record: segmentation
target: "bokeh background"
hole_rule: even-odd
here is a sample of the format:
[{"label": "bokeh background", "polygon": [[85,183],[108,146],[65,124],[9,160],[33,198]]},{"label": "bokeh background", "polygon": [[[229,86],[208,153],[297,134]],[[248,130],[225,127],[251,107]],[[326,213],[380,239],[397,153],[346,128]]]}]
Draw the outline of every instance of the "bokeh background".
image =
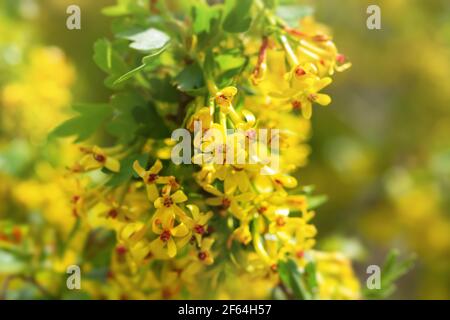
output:
[{"label": "bokeh background", "polygon": [[[298,0],[314,7],[317,20],[326,23],[334,33],[337,45],[353,63],[351,70],[337,76],[332,86],[327,91],[335,100],[330,107],[316,109],[313,119],[312,153],[307,167],[300,171],[299,179],[306,185],[315,184],[317,193],[328,195],[328,201],[319,209],[315,222],[319,231],[319,248],[341,250],[352,258],[360,279],[364,282],[367,276],[365,271],[368,264],[381,264],[387,252],[395,246],[405,255],[417,253],[416,267],[398,283],[398,289],[393,298],[416,299],[450,299],[450,2],[446,0],[393,0],[377,1],[355,0]],[[100,14],[101,8],[116,1],[112,0],[1,0],[0,5],[0,247],[12,238],[19,242],[23,236],[31,236],[37,242],[69,232],[73,217],[60,214],[70,206],[65,199],[64,186],[59,175],[74,153],[64,142],[47,141],[47,133],[70,114],[70,104],[74,101],[105,101],[110,94],[103,84],[104,75],[92,62],[92,46],[95,39],[110,35],[109,20]],[[69,4],[78,4],[82,11],[82,30],[66,30],[66,9]],[[382,14],[382,30],[368,30],[366,26],[368,4],[379,4]],[[0,282],[2,272],[29,267],[34,262],[11,262],[8,257],[0,255]],[[48,229],[42,234],[32,234],[44,225]],[[57,260],[54,265],[65,266],[64,261]]]}]

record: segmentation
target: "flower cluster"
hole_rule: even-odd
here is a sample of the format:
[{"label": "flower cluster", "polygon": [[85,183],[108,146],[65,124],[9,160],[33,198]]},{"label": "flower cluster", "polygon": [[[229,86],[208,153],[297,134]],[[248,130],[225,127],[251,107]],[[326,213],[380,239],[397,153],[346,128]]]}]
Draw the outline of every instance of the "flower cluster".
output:
[{"label": "flower cluster", "polygon": [[[64,239],[50,249],[54,256],[44,266],[51,265],[52,272],[63,272],[68,263],[79,263],[87,276],[83,283],[84,292],[95,298],[126,299],[212,298],[223,297],[266,298],[273,294],[281,294],[281,298],[359,298],[359,289],[348,260],[342,256],[313,250],[317,231],[312,222],[317,204],[312,201],[312,188],[300,185],[296,170],[305,165],[310,151],[307,142],[311,128],[312,104],[328,105],[332,99],[321,90],[331,83],[334,72],[345,70],[349,65],[338,51],[324,27],[315,23],[310,17],[301,20],[299,27],[291,27],[275,16],[275,11],[257,0],[247,14],[261,13],[262,20],[255,19],[252,28],[239,16],[241,1],[229,2],[237,8],[225,10],[223,5],[211,6],[199,2],[169,9],[160,0],[119,8],[127,12],[118,16],[117,33],[115,41],[101,39],[95,45],[94,61],[108,76],[105,84],[116,92],[107,104],[82,104],[74,106],[77,115],[52,131],[52,136],[77,136],[79,157],[66,167],[63,187],[57,191],[66,193],[70,208],[63,207],[61,216],[71,222],[63,232],[49,235],[52,239]],[[177,164],[169,159],[176,141],[170,140],[170,131],[184,127],[190,132],[194,154],[189,154],[194,165]],[[0,234],[0,244],[16,245],[28,230],[15,226]],[[5,90],[4,97],[10,105],[23,98],[14,86]],[[150,11],[163,13],[160,23],[146,18]],[[240,292],[246,283],[255,284],[255,291]],[[115,16],[117,6],[104,10]],[[303,290],[298,288],[298,283],[305,283]],[[136,26],[147,28],[137,32]],[[188,6],[189,13],[182,12]]]}]

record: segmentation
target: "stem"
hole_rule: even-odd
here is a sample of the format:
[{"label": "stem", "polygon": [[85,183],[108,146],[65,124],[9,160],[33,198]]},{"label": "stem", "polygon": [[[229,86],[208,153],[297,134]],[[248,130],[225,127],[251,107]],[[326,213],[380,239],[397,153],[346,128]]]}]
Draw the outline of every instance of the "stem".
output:
[{"label": "stem", "polygon": [[75,222],[69,234],[67,239],[61,248],[60,253],[60,255],[63,255],[69,246],[70,242],[72,241],[79,229],[81,225],[81,218],[79,217],[77,217]]},{"label": "stem", "polygon": [[293,50],[288,41],[287,37],[284,35],[280,35],[279,38],[279,40],[283,46],[284,49],[288,56],[289,64],[290,62],[291,67],[297,66],[299,63],[297,58]]},{"label": "stem", "polygon": [[[291,67],[297,66],[299,63],[297,58],[285,35],[282,34],[278,36],[279,43],[280,42],[281,43],[288,56],[289,64],[290,62]],[[271,26],[275,27],[279,27],[283,25],[284,24],[278,21],[277,22],[277,17],[274,16],[273,13],[266,9],[264,5],[261,0],[255,0],[255,3],[258,8],[262,11],[268,22]],[[280,20],[279,17],[278,20]]]},{"label": "stem", "polygon": [[282,291],[288,300],[294,300],[294,296],[292,294],[287,288],[284,283],[280,282],[278,286]]},{"label": "stem", "polygon": [[215,97],[218,91],[218,89],[214,81],[210,78],[206,78],[206,84],[209,92],[212,97]]}]

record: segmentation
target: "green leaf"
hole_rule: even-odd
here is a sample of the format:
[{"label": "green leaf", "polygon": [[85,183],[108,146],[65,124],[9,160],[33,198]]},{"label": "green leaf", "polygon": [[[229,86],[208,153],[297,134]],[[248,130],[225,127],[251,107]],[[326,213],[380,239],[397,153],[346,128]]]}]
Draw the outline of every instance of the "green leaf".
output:
[{"label": "green leaf", "polygon": [[109,266],[111,259],[112,251],[115,246],[116,242],[116,238],[114,232],[102,229],[97,229],[90,232],[84,244],[83,255],[83,261],[89,261],[90,265],[94,268],[100,268]]},{"label": "green leaf", "polygon": [[113,74],[122,73],[125,68],[126,71],[126,65],[121,57],[113,47],[112,43],[106,39],[100,39],[95,42],[94,47],[94,53],[93,58],[98,67],[105,72],[109,74]]},{"label": "green leaf", "polygon": [[99,39],[94,45],[94,54],[93,58],[95,62],[100,69],[109,75],[105,81],[105,85],[110,88],[114,87],[114,81],[122,75],[127,72],[129,68],[122,57],[118,52],[114,46],[109,40],[105,39]]},{"label": "green leaf", "polygon": [[[306,300],[312,299],[313,295],[308,289],[304,281],[296,263],[291,259],[287,261],[280,261],[278,264],[278,272],[280,276],[280,279],[287,289],[291,291],[295,299]],[[310,270],[311,273],[313,274],[310,276],[315,278],[315,270]],[[312,278],[308,280],[314,285]],[[314,271],[314,273],[311,272]]]},{"label": "green leaf", "polygon": [[319,207],[328,201],[328,197],[325,195],[318,195],[316,196],[309,196],[307,197],[308,201],[308,210],[312,210],[317,208]]},{"label": "green leaf", "polygon": [[204,32],[209,33],[211,29],[211,25],[212,21],[220,16],[220,12],[217,7],[212,7],[205,3],[201,2],[195,4],[192,8],[191,12],[193,23],[193,29],[194,33],[199,34]]},{"label": "green leaf", "polygon": [[132,112],[134,118],[136,122],[140,124],[140,128],[138,129],[138,133],[145,137],[149,138],[158,139],[164,139],[170,137],[170,131],[161,115],[157,112],[156,108],[153,104],[149,104],[144,107],[138,107],[134,108]]},{"label": "green leaf", "polygon": [[175,82],[177,85],[178,90],[190,94],[195,95],[199,94],[199,89],[205,88],[205,82],[202,70],[198,63],[194,63],[187,66],[179,73],[175,79]]},{"label": "green leaf", "polygon": [[402,276],[406,274],[413,266],[416,259],[415,255],[411,255],[401,262],[399,258],[399,252],[394,249],[389,252],[381,269],[381,285],[380,289],[373,289],[365,288],[363,292],[364,297],[371,299],[383,299],[391,295],[395,292],[396,288],[395,282]]},{"label": "green leaf", "polygon": [[307,285],[310,292],[314,295],[317,293],[318,289],[316,265],[313,261],[306,263],[304,274],[305,274],[305,276]]},{"label": "green leaf", "polygon": [[165,33],[157,29],[153,28],[150,28],[144,31],[141,31],[128,34],[124,34],[120,35],[122,37],[132,41],[130,47],[136,50],[147,53],[150,55],[158,54],[162,52],[166,48],[170,41],[170,37]]},{"label": "green leaf", "polygon": [[283,261],[280,261],[278,264],[278,272],[280,279],[286,286],[291,287],[290,271],[287,263]]},{"label": "green leaf", "polygon": [[165,78],[154,78],[150,79],[150,84],[152,96],[155,100],[172,103],[176,103],[180,101],[179,100],[180,93],[177,89],[172,83],[171,77],[167,75]]},{"label": "green leaf", "polygon": [[278,6],[276,10],[276,14],[292,27],[298,27],[300,19],[304,18],[304,17],[312,15],[314,11],[312,7],[305,5],[293,4],[295,5],[286,5]]},{"label": "green leaf", "polygon": [[139,123],[134,119],[133,112],[134,108],[139,107],[145,107],[146,101],[136,92],[130,91],[128,92],[122,92],[115,95],[111,98],[111,105],[113,109],[113,116],[111,121],[107,124],[106,129],[112,136],[117,137],[119,143],[126,144],[135,138],[136,132],[139,128]]},{"label": "green leaf", "polygon": [[117,79],[115,80],[113,84],[116,85],[120,84],[130,79],[136,75],[141,71],[142,71],[148,67],[153,65],[154,59],[152,58],[156,57],[163,52],[164,52],[165,48],[165,47],[160,50],[152,53],[142,58],[142,64],[128,72],[122,75]]},{"label": "green leaf", "polygon": [[241,73],[247,64],[248,60],[241,55],[231,54],[222,54],[215,57],[215,61],[218,66],[218,70],[222,71],[220,75],[217,76],[217,81],[221,87],[225,87],[232,84],[234,80],[233,78]]},{"label": "green leaf", "polygon": [[54,129],[49,136],[50,138],[57,137],[63,137],[76,136],[76,142],[84,141],[91,137],[107,119],[111,117],[112,113],[112,108],[107,104],[92,104],[89,103],[85,104],[76,104],[73,108],[79,115],[66,121]]},{"label": "green leaf", "polygon": [[239,33],[246,32],[250,27],[252,22],[251,13],[251,7],[253,3],[253,0],[227,0],[227,7],[229,10],[228,14],[227,14],[223,23],[223,29],[228,32],[233,33]]}]

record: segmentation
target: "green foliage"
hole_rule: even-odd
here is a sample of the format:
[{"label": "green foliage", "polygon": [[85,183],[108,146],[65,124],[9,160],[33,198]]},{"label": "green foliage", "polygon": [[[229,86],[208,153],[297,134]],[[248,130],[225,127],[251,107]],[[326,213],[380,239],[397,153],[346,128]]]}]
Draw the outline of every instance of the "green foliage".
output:
[{"label": "green foliage", "polygon": [[396,288],[395,282],[413,268],[416,259],[415,255],[412,255],[407,258],[403,260],[400,260],[398,251],[393,249],[388,254],[381,270],[381,284],[380,289],[371,289],[365,288],[363,292],[363,296],[368,299],[383,299],[391,295],[395,292]]},{"label": "green foliage", "polygon": [[126,64],[118,52],[110,41],[106,39],[101,39],[96,41],[94,45],[94,54],[93,58],[98,67],[103,71],[109,75],[105,82],[110,88],[113,83],[125,73],[127,72],[128,68]]},{"label": "green foliage", "polygon": [[73,108],[79,115],[66,121],[53,130],[50,136],[67,137],[72,136],[76,136],[76,142],[84,141],[91,137],[106,120],[112,116],[112,110],[108,104],[99,104],[87,103],[85,104],[76,104]]},{"label": "green foliage", "polygon": [[175,81],[177,85],[177,89],[181,91],[194,96],[199,95],[197,96],[203,95],[206,91],[205,86],[205,82],[203,74],[203,71],[198,63],[194,63],[187,66],[176,76]]},{"label": "green foliage", "polygon": [[193,23],[193,29],[194,33],[198,34],[205,33],[209,33],[211,30],[213,20],[220,18],[220,10],[217,6],[213,7],[208,5],[205,3],[200,2],[193,5],[191,12]]},{"label": "green foliage", "polygon": [[223,23],[223,29],[228,32],[233,33],[239,33],[246,32],[250,27],[252,22],[251,11],[253,0],[227,0],[226,3],[226,9],[227,13],[225,19]]},{"label": "green foliage", "polygon": [[328,197],[325,195],[318,195],[314,196],[308,196],[308,210],[313,210],[319,207],[328,201]]},{"label": "green foliage", "polygon": [[281,287],[286,298],[300,300],[310,300],[316,298],[318,287],[316,276],[316,267],[314,262],[310,262],[305,266],[304,270],[299,269],[295,261],[289,260],[285,262],[281,261],[278,265],[278,270],[281,281]]}]

